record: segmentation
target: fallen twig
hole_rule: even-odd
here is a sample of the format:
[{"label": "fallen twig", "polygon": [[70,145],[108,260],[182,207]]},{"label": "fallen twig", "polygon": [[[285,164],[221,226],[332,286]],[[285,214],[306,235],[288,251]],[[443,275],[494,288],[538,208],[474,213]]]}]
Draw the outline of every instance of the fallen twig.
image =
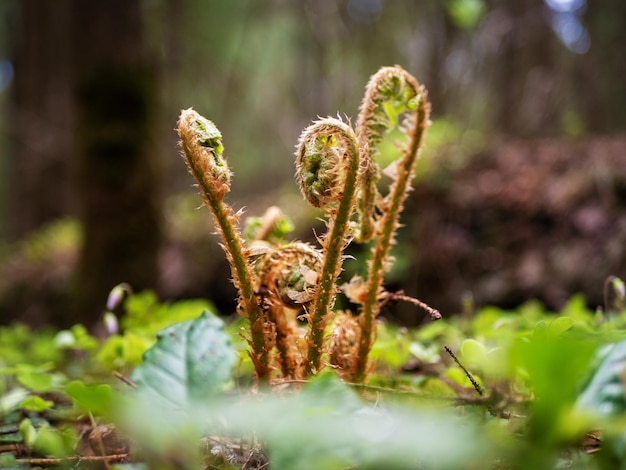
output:
[{"label": "fallen twig", "polygon": [[32,466],[51,467],[67,464],[87,462],[88,463],[118,463],[125,462],[128,458],[130,454],[127,453],[123,454],[117,454],[105,456],[74,456],[62,458],[33,458],[17,459],[16,464],[27,464]]}]

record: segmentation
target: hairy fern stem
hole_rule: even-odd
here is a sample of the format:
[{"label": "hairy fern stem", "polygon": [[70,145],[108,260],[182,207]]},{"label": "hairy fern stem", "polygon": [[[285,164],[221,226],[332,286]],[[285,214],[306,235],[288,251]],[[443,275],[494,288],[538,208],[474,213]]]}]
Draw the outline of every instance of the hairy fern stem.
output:
[{"label": "hairy fern stem", "polygon": [[302,133],[297,151],[297,176],[302,193],[311,204],[323,207],[330,215],[327,232],[321,240],[324,253],[318,284],[308,315],[310,326],[306,369],[308,374],[315,374],[320,368],[322,355],[324,351],[324,333],[327,325],[329,313],[333,308],[336,291],[336,280],[341,270],[342,252],[346,245],[350,219],[353,213],[359,168],[359,155],[356,137],[351,127],[338,119],[327,118],[316,122],[310,126]]},{"label": "hairy fern stem", "polygon": [[[384,276],[388,269],[388,261],[390,249],[395,242],[394,237],[399,224],[398,219],[409,189],[415,163],[418,157],[426,128],[429,122],[430,106],[427,100],[427,92],[413,77],[398,66],[391,68],[384,68],[373,77],[369,84],[359,123],[359,138],[368,141],[367,148],[372,148],[381,138],[381,120],[374,117],[381,101],[394,98],[399,101],[404,100],[407,108],[416,107],[405,126],[409,141],[403,150],[403,156],[398,162],[389,194],[385,197],[381,209],[382,215],[376,226],[375,234],[376,240],[368,266],[366,285],[366,292],[359,317],[360,323],[360,333],[356,366],[353,377],[354,381],[363,381],[367,372],[367,360],[372,345],[375,328],[374,320],[379,313]],[[368,133],[373,136],[367,138]]]},{"label": "hairy fern stem", "polygon": [[[299,380],[318,373],[328,361],[344,379],[363,383],[368,373],[368,358],[376,332],[376,319],[383,303],[392,299],[406,298],[421,303],[402,294],[388,294],[383,288],[384,276],[391,266],[390,251],[395,242],[395,234],[429,119],[430,110],[426,90],[405,70],[396,66],[382,68],[368,81],[355,132],[350,124],[334,118],[319,119],[302,132],[296,150],[296,178],[303,196],[308,203],[323,210],[327,218],[327,232],[318,238],[321,249],[296,241],[287,243],[283,238],[290,226],[279,208],[271,207],[262,218],[250,218],[244,232],[249,243],[247,248],[235,227],[239,217],[222,201],[230,188],[230,171],[224,157],[220,132],[213,123],[190,109],[181,112],[178,129],[184,158],[191,173],[198,181],[203,199],[213,214],[232,272],[233,282],[239,293],[238,312],[248,319],[250,352],[258,381],[264,383],[282,378]],[[343,251],[353,238],[360,242],[374,241],[365,279],[356,276],[341,288],[351,301],[359,305],[358,315],[334,310],[338,279],[344,258]],[[393,179],[386,197],[379,194],[378,183],[381,172],[376,160],[381,142],[396,128],[404,135],[399,157],[385,173]],[[296,320],[304,316],[308,322],[308,330],[301,327]]]},{"label": "hairy fern stem", "polygon": [[234,226],[236,218],[231,208],[223,202],[224,195],[230,190],[230,171],[224,158],[220,132],[214,124],[191,109],[182,110],[178,124],[178,131],[184,158],[190,172],[198,182],[205,203],[212,213],[223,241],[223,246],[230,264],[234,283],[239,292],[239,312],[248,319],[250,326],[250,343],[252,347],[251,357],[254,365],[258,380],[263,383],[269,379],[269,352],[266,347],[262,312],[258,304],[254,288],[254,275],[247,261],[241,238]]}]

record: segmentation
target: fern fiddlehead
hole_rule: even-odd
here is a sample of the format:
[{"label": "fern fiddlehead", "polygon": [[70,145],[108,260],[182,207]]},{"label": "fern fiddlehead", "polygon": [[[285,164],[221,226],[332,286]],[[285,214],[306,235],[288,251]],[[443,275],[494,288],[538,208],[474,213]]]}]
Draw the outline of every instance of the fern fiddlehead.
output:
[{"label": "fern fiddlehead", "polygon": [[367,278],[363,286],[364,290],[361,295],[360,332],[358,351],[358,359],[353,379],[361,382],[367,373],[367,358],[373,341],[374,321],[379,312],[383,293],[382,285],[385,273],[388,269],[390,248],[395,243],[394,236],[399,224],[398,219],[409,188],[414,166],[421,147],[426,127],[429,123],[430,105],[427,99],[426,89],[418,83],[414,77],[399,66],[382,68],[370,78],[359,115],[357,133],[361,151],[366,153],[366,160],[372,163],[377,151],[375,146],[380,143],[388,130],[396,126],[401,115],[406,114],[404,120],[399,126],[407,140],[401,150],[401,158],[393,164],[397,165],[392,173],[393,181],[387,195],[381,199],[379,210],[381,215],[377,216],[375,212],[377,193],[375,186],[377,174],[375,170],[366,170],[363,180],[362,200],[361,204],[362,218],[369,219],[364,223],[372,225],[371,234],[376,237],[371,259],[368,264]]},{"label": "fern fiddlehead", "polygon": [[324,331],[326,327],[329,313],[332,309],[336,290],[335,283],[341,269],[342,253],[347,242],[350,217],[353,213],[357,181],[359,170],[359,155],[356,137],[351,127],[338,119],[326,118],[311,124],[301,135],[296,153],[296,177],[303,195],[308,202],[314,206],[323,208],[329,215],[327,232],[320,240],[324,254],[316,292],[309,308],[308,317],[310,329],[308,338],[307,373],[312,374],[319,370],[324,347]]},{"label": "fern fiddlehead", "polygon": [[269,380],[269,352],[266,343],[262,313],[257,301],[254,289],[255,277],[247,261],[241,238],[235,227],[237,217],[223,201],[225,195],[230,189],[230,178],[231,174],[223,154],[222,135],[213,122],[203,117],[192,109],[182,110],[178,123],[178,132],[182,149],[182,155],[192,176],[198,181],[203,200],[212,213],[223,242],[223,247],[230,264],[234,283],[239,292],[238,312],[248,319],[250,326],[250,336],[249,341],[252,348],[251,356],[258,379],[262,382]]},{"label": "fern fiddlehead", "polygon": [[[262,218],[252,218],[244,231],[251,247],[245,248],[235,225],[238,216],[222,200],[230,188],[230,172],[224,158],[220,132],[215,125],[190,109],[182,112],[178,128],[184,157],[191,173],[198,181],[204,201],[214,216],[233,275],[233,282],[240,292],[238,311],[249,320],[251,356],[259,382],[268,382],[276,359],[284,378],[298,379],[315,374],[321,368],[323,355],[329,352],[328,358],[344,379],[362,381],[367,373],[368,357],[375,336],[375,319],[385,301],[407,297],[386,293],[381,285],[391,264],[389,253],[395,242],[394,237],[430,113],[425,89],[407,72],[398,66],[383,68],[370,78],[360,110],[356,134],[350,125],[338,119],[328,118],[314,122],[301,133],[296,152],[296,177],[305,200],[328,215],[326,234],[318,238],[321,251],[301,242],[283,243],[284,235],[291,227],[278,208],[271,207]],[[344,249],[353,237],[362,242],[375,239],[365,279],[356,276],[342,288],[350,299],[359,305],[359,316],[340,311],[332,316],[335,320],[328,339],[325,335],[337,293],[336,281],[341,270]],[[385,197],[380,194],[377,185],[381,172],[375,160],[379,145],[395,127],[404,134],[404,143],[400,148],[400,158],[386,172],[393,180]],[[295,319],[303,309],[309,327],[306,335]],[[350,221],[356,208],[358,215],[358,227]]]},{"label": "fern fiddlehead", "polygon": [[304,363],[300,349],[301,334],[296,322],[296,317],[301,310],[308,308],[315,295],[320,267],[322,262],[322,254],[310,245],[302,242],[292,242],[274,249],[268,246],[259,248],[265,252],[253,263],[258,276],[259,283],[257,290],[263,297],[262,306],[268,313],[268,318],[275,333],[275,342],[278,353],[279,364],[283,378],[300,379],[304,377],[303,368]]}]

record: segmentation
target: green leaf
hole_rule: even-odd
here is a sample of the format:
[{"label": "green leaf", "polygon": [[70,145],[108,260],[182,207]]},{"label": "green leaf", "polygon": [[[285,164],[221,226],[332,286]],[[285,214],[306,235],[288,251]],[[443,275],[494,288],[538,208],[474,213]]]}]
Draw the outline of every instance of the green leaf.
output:
[{"label": "green leaf", "polygon": [[182,405],[197,402],[202,403],[212,394],[220,390],[230,377],[236,356],[229,339],[223,328],[223,322],[206,310],[198,319],[176,324],[158,333],[156,344],[144,354],[144,361],[134,371],[131,378],[138,386],[138,388],[160,397],[173,404]]},{"label": "green leaf", "polygon": [[55,337],[55,346],[61,349],[75,349],[87,351],[95,349],[97,347],[98,343],[97,339],[89,334],[85,326],[78,324],[73,326],[68,330],[60,330]]},{"label": "green leaf", "polygon": [[53,377],[51,373],[47,372],[52,366],[52,364],[48,364],[43,366],[37,367],[25,364],[19,364],[16,369],[16,377],[19,383],[30,390],[40,393],[49,391],[53,385]]},{"label": "green leaf", "polygon": [[[191,459],[190,453],[180,451],[190,446],[189,430],[195,428],[197,434],[206,433],[207,427],[221,430],[226,435],[253,435],[267,446],[271,460],[271,468],[295,470],[356,468],[363,469],[438,469],[483,468],[491,461],[494,447],[488,448],[491,436],[480,432],[470,418],[461,419],[441,409],[422,410],[411,408],[398,408],[382,403],[375,407],[364,402],[356,392],[331,373],[321,373],[304,386],[301,393],[279,395],[270,394],[253,399],[232,397],[183,410],[174,410],[149,397],[130,402],[123,415],[133,436],[158,432],[161,440],[144,452],[156,463],[174,455],[179,459]],[[186,461],[186,468],[194,468]]]},{"label": "green leaf", "polygon": [[[626,340],[600,348],[596,355],[600,362],[593,375],[578,398],[577,403],[578,408],[582,409],[604,418],[602,426],[608,428],[603,431],[602,444],[602,458],[607,464],[604,468],[626,468],[626,432],[623,425],[623,419],[626,408],[626,392],[623,379],[626,369]],[[611,421],[611,417],[614,422],[612,426],[607,426]],[[616,426],[615,422],[622,423]],[[620,462],[621,466],[616,465]]]},{"label": "green leaf", "polygon": [[[452,397],[456,395],[456,393],[451,386],[440,378],[436,377],[426,377],[419,385],[419,389],[426,394],[431,396],[442,397]],[[465,384],[469,384],[468,387],[472,387],[467,378]],[[461,370],[461,372],[465,377],[465,375]]]},{"label": "green leaf", "polygon": [[16,469],[27,468],[26,466],[22,466],[17,463],[17,459],[13,454],[7,453],[2,453],[0,456],[0,468],[7,468]]},{"label": "green leaf", "polygon": [[584,378],[591,358],[597,346],[597,342],[592,338],[582,340],[570,338],[566,335],[557,336],[547,335],[533,335],[533,338],[521,338],[512,345],[509,351],[509,359],[519,378],[527,373],[527,382],[535,397],[531,405],[531,411],[527,429],[528,439],[539,443],[547,448],[565,440],[575,438],[575,433],[582,433],[581,424],[573,411],[580,387],[581,378]]},{"label": "green leaf", "polygon": [[473,445],[463,444],[462,433],[468,432],[470,427],[461,429],[458,422],[443,414],[415,413],[406,409],[398,410],[372,407],[364,403],[354,391],[331,374],[313,378],[304,388],[303,393],[288,400],[269,400],[251,407],[242,404],[247,410],[232,407],[225,413],[229,422],[243,431],[250,428],[250,418],[254,416],[259,435],[267,439],[273,468],[305,469],[384,468],[459,468],[480,453],[481,439],[473,439]]},{"label": "green leaf", "polygon": [[570,317],[559,317],[553,321],[550,325],[548,330],[551,336],[559,336],[571,328],[574,324],[574,320]]},{"label": "green leaf", "polygon": [[[0,445],[5,444],[19,444],[23,442],[23,438],[21,432],[16,432],[12,429],[6,431],[0,432]],[[3,468],[1,464],[0,463],[0,468]]]},{"label": "green leaf", "polygon": [[[472,388],[474,387],[467,375],[461,368],[455,366],[447,368],[445,372],[445,376],[456,383],[466,388]],[[478,380],[476,376],[472,376],[476,380]]]},{"label": "green leaf", "polygon": [[305,386],[302,394],[300,398],[304,401],[324,408],[340,409],[344,411],[354,410],[363,406],[362,402],[358,395],[344,383],[339,380],[334,372],[325,371],[312,378]]},{"label": "green leaf", "polygon": [[41,412],[49,409],[54,406],[54,401],[46,400],[36,395],[31,395],[22,401],[17,407],[24,409],[28,411],[37,412]]},{"label": "green leaf", "polygon": [[428,346],[424,346],[422,343],[416,342],[411,342],[409,346],[409,350],[410,354],[424,363],[428,363],[433,364],[439,362],[441,359],[439,352],[440,348],[436,345],[432,344]]},{"label": "green leaf", "polygon": [[86,384],[81,381],[72,381],[65,386],[65,392],[69,397],[73,399],[75,406],[79,409],[85,412],[90,412],[98,416],[108,415],[111,411],[114,400],[114,395],[113,390],[110,385],[104,384]]},{"label": "green leaf", "polygon": [[590,310],[587,305],[584,295],[580,294],[576,294],[571,297],[563,308],[560,313],[561,316],[566,316],[578,321],[589,321],[595,316],[595,311]]},{"label": "green leaf", "polygon": [[33,450],[42,455],[56,457],[63,457],[69,455],[74,443],[70,435],[51,427],[46,423],[39,428],[35,441],[31,446]]},{"label": "green leaf", "polygon": [[463,358],[469,364],[477,365],[481,365],[483,362],[487,353],[485,346],[481,343],[473,339],[465,339],[461,345],[460,351]]},{"label": "green leaf", "polygon": [[161,330],[175,323],[195,319],[198,315],[198,313],[204,310],[213,311],[213,307],[208,301],[201,299],[192,299],[176,302],[171,304],[165,303],[159,303],[156,294],[150,290],[131,295],[127,298],[124,304],[126,310],[126,314],[120,321],[123,330],[127,331],[131,330],[135,333],[147,334],[151,337]]},{"label": "green leaf", "polygon": [[385,363],[393,368],[398,368],[410,358],[409,347],[409,336],[402,330],[385,325],[378,328],[378,332],[377,339],[372,348],[370,355],[373,361]]},{"label": "green leaf", "polygon": [[28,446],[32,446],[35,442],[37,437],[37,432],[30,419],[26,418],[20,422],[19,426],[19,430],[23,438],[24,443]]},{"label": "green leaf", "polygon": [[106,340],[97,356],[99,362],[100,362],[110,369],[115,369],[130,366],[135,367],[141,363],[142,356],[148,348],[154,344],[154,340],[131,332],[126,332],[123,336],[117,335],[112,335]]},{"label": "green leaf", "polygon": [[606,416],[621,416],[626,410],[626,393],[622,378],[626,369],[626,340],[603,348],[599,351],[598,355],[604,358],[593,374],[593,376],[579,397],[577,402],[580,407],[587,409]]}]

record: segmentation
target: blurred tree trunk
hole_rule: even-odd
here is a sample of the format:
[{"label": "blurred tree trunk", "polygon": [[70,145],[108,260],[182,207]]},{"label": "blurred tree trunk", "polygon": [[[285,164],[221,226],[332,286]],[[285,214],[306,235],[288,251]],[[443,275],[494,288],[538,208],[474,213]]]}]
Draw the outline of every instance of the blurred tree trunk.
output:
[{"label": "blurred tree trunk", "polygon": [[[289,2],[289,7],[295,20],[298,24],[296,40],[300,52],[297,56],[298,64],[296,74],[298,86],[294,87],[296,101],[300,114],[304,116],[320,115],[329,112],[330,104],[330,98],[328,92],[328,88],[323,81],[323,77],[328,75],[328,61],[325,54],[333,40],[338,41],[337,32],[334,28],[321,24],[318,20],[320,13],[329,7],[326,3],[313,0],[307,0],[300,2]],[[335,10],[332,14],[338,14]]]},{"label": "blurred tree trunk", "polygon": [[77,286],[79,298],[77,316],[70,321],[94,322],[104,307],[107,295],[111,288],[124,280],[137,289],[155,287],[157,275],[157,253],[161,238],[160,223],[160,199],[157,194],[157,158],[151,155],[150,136],[156,88],[155,74],[148,56],[143,26],[140,0],[75,0],[73,4],[73,22],[78,100],[78,135],[80,146],[78,170],[80,214],[84,229],[84,243]]},{"label": "blurred tree trunk", "polygon": [[547,15],[547,8],[543,0],[495,0],[490,2],[492,29],[499,28],[499,42],[496,54],[492,55],[489,67],[493,69],[495,90],[495,122],[498,130],[508,135],[524,137],[554,135],[560,132],[559,111],[561,107],[560,79],[558,71],[560,57],[566,52],[551,29]]},{"label": "blurred tree trunk", "polygon": [[53,2],[42,0],[19,0],[18,5],[18,16],[15,64],[15,91],[13,97],[14,135],[11,170],[11,236],[16,239],[40,227],[50,221],[72,212],[73,206],[71,198],[71,168],[69,164],[75,152],[75,143],[73,135],[74,113],[72,102],[71,73],[70,0],[60,0]]},{"label": "blurred tree trunk", "polygon": [[624,84],[626,73],[626,54],[623,49],[626,42],[626,3],[622,0],[606,0],[602,2],[588,1],[584,18],[591,40],[590,49],[581,59],[575,74],[577,97],[589,131],[596,133],[608,133],[623,132],[626,128],[626,88]]}]

